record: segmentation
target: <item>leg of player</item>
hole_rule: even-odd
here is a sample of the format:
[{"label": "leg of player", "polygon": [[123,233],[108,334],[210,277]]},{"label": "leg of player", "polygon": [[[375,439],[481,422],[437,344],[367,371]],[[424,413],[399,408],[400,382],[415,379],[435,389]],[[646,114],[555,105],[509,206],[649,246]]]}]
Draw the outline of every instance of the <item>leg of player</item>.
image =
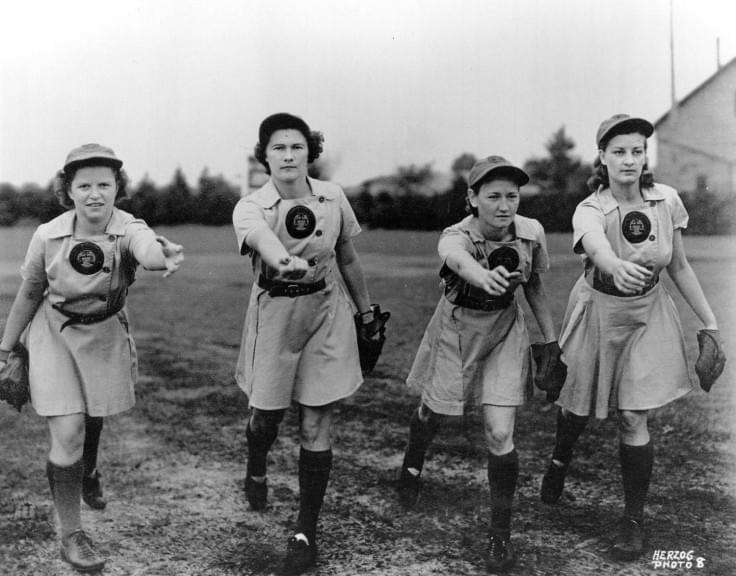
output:
[{"label": "leg of player", "polygon": [[80,509],[83,471],[84,414],[74,414],[47,418],[51,440],[51,448],[47,464],[47,474],[60,527],[61,537],[61,557],[79,571],[91,571],[100,570],[104,567],[105,559],[98,554],[88,535],[82,530]]},{"label": "leg of player", "polygon": [[518,455],[513,444],[513,435],[516,408],[507,406],[483,405],[485,433],[488,450],[488,476],[491,505],[491,516],[489,530],[489,546],[486,562],[486,569],[492,573],[505,572],[514,565],[516,558],[510,541],[512,504],[519,472]]},{"label": "leg of player", "polygon": [[244,490],[251,509],[256,510],[262,510],[266,508],[268,491],[266,474],[267,466],[267,455],[278,434],[279,426],[285,414],[285,410],[264,410],[253,408],[251,416],[246,427],[246,435],[248,447],[248,456],[246,477],[244,483]]},{"label": "leg of player", "polygon": [[587,424],[588,416],[579,416],[560,408],[557,415],[557,424],[555,446],[550,464],[543,478],[541,489],[541,498],[544,503],[553,504],[558,501],[563,491],[565,478],[573,453],[574,446]]},{"label": "leg of player", "polygon": [[97,462],[100,437],[103,426],[103,417],[93,417],[85,414],[85,431],[83,451],[83,467],[82,498],[87,505],[94,509],[101,510],[106,507],[106,501],[103,496],[99,471],[97,469]]},{"label": "leg of player", "polygon": [[317,407],[300,406],[300,428],[301,444],[299,460],[299,487],[300,493],[299,514],[294,535],[288,540],[283,572],[294,575],[301,574],[315,565],[317,554],[316,536],[318,519],[332,468],[332,454],[330,433],[333,405]]},{"label": "leg of player", "polygon": [[442,420],[442,416],[434,412],[422,402],[419,407],[412,413],[410,420],[409,437],[397,484],[398,494],[401,505],[408,509],[413,508],[417,502],[421,486],[420,475],[422,471],[426,452],[437,431]]},{"label": "leg of player", "polygon": [[622,560],[632,560],[638,558],[644,552],[645,542],[645,533],[643,527],[644,506],[651,478],[654,457],[652,443],[648,432],[646,411],[620,411],[620,459],[625,502],[625,510],[612,549],[613,555]]}]

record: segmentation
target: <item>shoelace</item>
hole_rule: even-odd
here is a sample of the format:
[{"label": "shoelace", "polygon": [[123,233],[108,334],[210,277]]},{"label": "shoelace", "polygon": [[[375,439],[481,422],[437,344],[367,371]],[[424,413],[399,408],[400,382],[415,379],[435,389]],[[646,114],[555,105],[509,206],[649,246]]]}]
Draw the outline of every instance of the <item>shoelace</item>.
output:
[{"label": "shoelace", "polygon": [[98,555],[94,549],[90,537],[84,532],[79,530],[73,537],[73,539],[76,543],[81,558],[88,559],[96,558]]}]

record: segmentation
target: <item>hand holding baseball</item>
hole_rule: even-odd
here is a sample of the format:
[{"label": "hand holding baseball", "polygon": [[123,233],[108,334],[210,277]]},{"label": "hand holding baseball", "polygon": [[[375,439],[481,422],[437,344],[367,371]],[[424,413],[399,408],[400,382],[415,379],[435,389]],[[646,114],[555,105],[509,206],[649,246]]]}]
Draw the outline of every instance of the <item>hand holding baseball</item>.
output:
[{"label": "hand holding baseball", "polygon": [[156,240],[161,246],[164,257],[166,267],[166,271],[163,276],[164,278],[168,277],[179,270],[180,266],[184,259],[183,250],[183,245],[173,243],[161,235],[156,236]]}]

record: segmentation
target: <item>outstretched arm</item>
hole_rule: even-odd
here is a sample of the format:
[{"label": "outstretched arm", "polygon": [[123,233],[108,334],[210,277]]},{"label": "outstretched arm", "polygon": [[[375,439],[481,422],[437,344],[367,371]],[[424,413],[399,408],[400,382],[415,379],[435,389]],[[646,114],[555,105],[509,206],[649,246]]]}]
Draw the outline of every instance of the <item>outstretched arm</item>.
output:
[{"label": "outstretched arm", "polygon": [[500,296],[504,294],[510,285],[510,281],[519,276],[519,272],[508,272],[504,266],[498,266],[492,270],[485,269],[480,264],[468,251],[458,249],[448,253],[445,262],[448,267],[465,281],[472,285],[482,289],[492,296]]},{"label": "outstretched arm", "polygon": [[150,242],[145,248],[134,254],[138,262],[147,270],[166,270],[163,277],[168,277],[179,269],[184,258],[182,246],[171,242],[161,235],[155,237],[156,243]]}]

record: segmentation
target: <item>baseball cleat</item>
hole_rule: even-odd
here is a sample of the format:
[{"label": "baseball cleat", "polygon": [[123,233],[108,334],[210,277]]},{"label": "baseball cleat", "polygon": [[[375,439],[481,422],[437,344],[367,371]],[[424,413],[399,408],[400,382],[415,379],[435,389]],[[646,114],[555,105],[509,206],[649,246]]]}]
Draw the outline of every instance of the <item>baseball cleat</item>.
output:
[{"label": "baseball cleat", "polygon": [[548,469],[543,478],[542,482],[540,495],[543,502],[549,504],[553,504],[557,503],[563,491],[568,465],[560,466],[551,461]]},{"label": "baseball cleat", "polygon": [[489,535],[489,547],[487,553],[486,564],[486,568],[489,573],[494,574],[507,572],[516,562],[516,557],[509,538],[494,534]]},{"label": "baseball cleat", "polygon": [[639,557],[643,554],[645,546],[645,535],[641,523],[631,518],[625,517],[621,519],[618,527],[618,531],[611,549],[612,554],[616,559],[624,561],[630,561]]},{"label": "baseball cleat", "polygon": [[306,537],[302,534],[296,534],[289,539],[287,543],[287,550],[284,560],[282,573],[286,576],[294,576],[299,575],[309,570],[315,566],[317,553],[316,545],[310,545]]},{"label": "baseball cleat", "polygon": [[267,480],[265,479],[261,482],[254,481],[251,476],[246,476],[244,486],[246,497],[252,510],[260,511],[265,509],[267,502],[267,495],[268,491]]},{"label": "baseball cleat", "polygon": [[100,480],[101,476],[97,470],[95,470],[92,475],[83,477],[82,484],[82,499],[89,507],[98,510],[103,510],[106,506],[106,500],[104,499]]},{"label": "baseball cleat", "polygon": [[88,535],[82,530],[76,530],[62,539],[61,546],[61,558],[77,570],[81,572],[98,572],[104,567],[106,560],[96,551],[92,542]]},{"label": "baseball cleat", "polygon": [[402,468],[397,483],[397,488],[399,501],[402,506],[407,509],[411,509],[415,507],[418,500],[421,487],[421,483],[420,476],[411,474],[407,469]]}]

